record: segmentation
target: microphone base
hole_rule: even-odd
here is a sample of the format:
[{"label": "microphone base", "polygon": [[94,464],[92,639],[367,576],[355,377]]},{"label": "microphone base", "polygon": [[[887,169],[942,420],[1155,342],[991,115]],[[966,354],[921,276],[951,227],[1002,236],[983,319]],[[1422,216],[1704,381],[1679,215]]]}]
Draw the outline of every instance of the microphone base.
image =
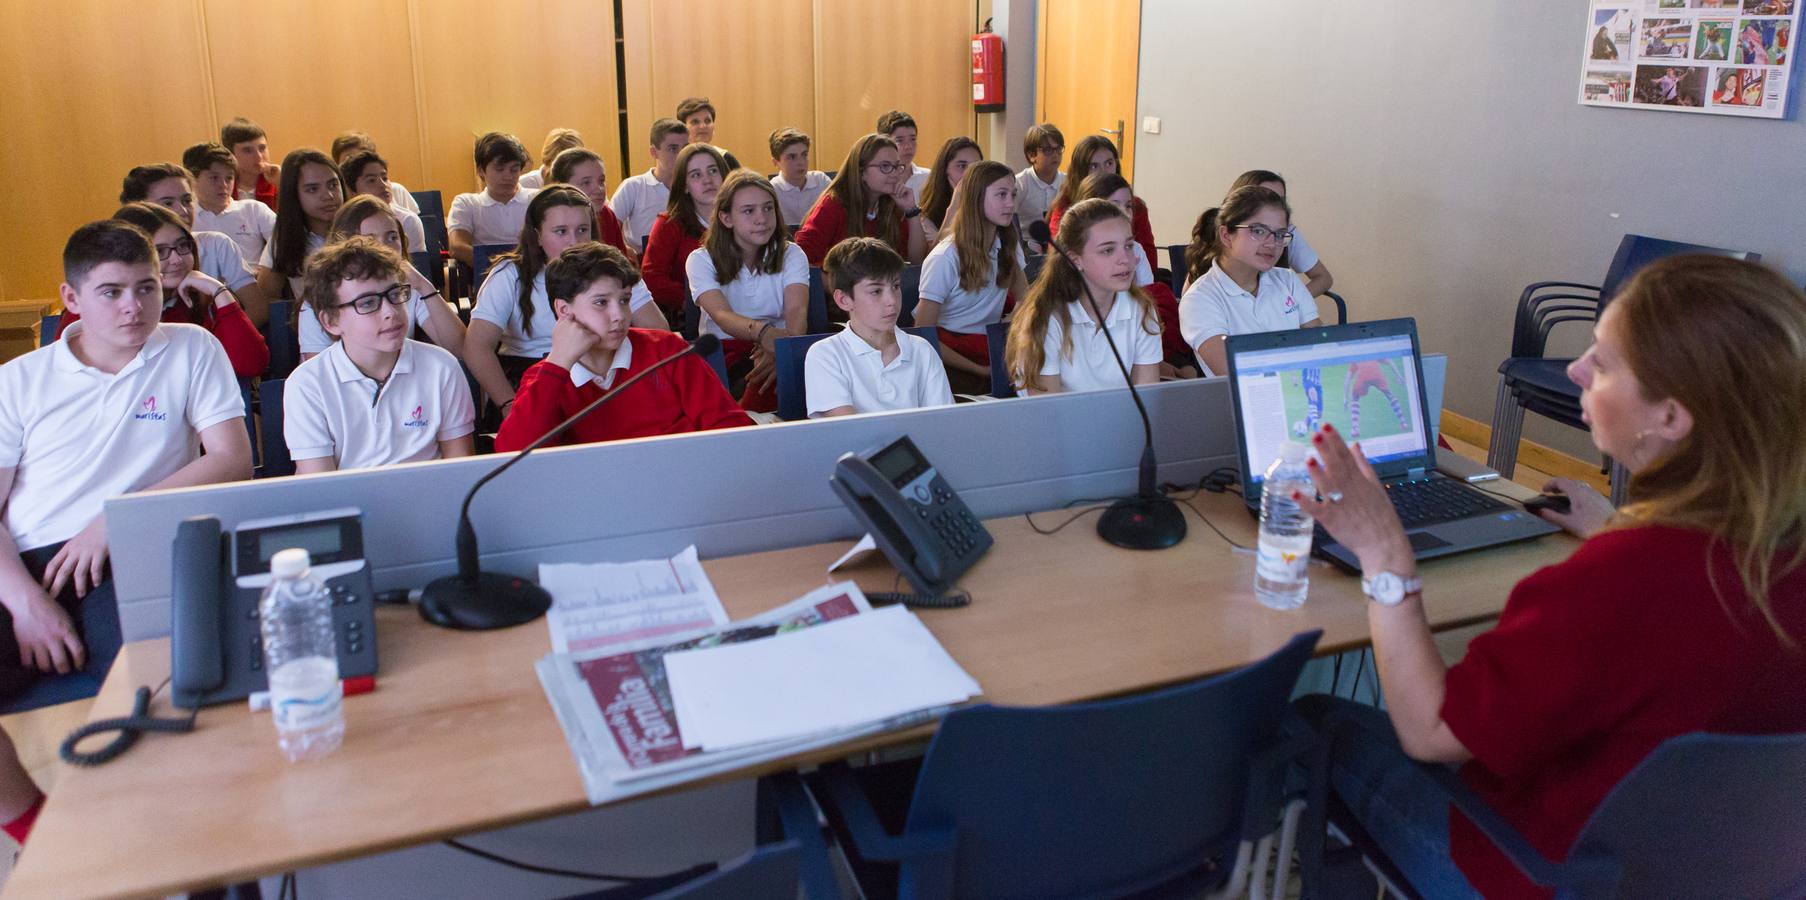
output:
[{"label": "microphone base", "polygon": [[442,627],[460,630],[490,630],[510,627],[532,621],[545,614],[553,601],[548,592],[530,580],[500,573],[480,572],[474,580],[466,581],[455,575],[436,579],[425,586],[419,606],[420,615],[429,623]]},{"label": "microphone base", "polygon": [[1104,512],[1097,528],[1100,537],[1114,545],[1130,549],[1153,550],[1168,548],[1180,543],[1187,534],[1187,523],[1176,502],[1163,496],[1138,496],[1117,501]]}]

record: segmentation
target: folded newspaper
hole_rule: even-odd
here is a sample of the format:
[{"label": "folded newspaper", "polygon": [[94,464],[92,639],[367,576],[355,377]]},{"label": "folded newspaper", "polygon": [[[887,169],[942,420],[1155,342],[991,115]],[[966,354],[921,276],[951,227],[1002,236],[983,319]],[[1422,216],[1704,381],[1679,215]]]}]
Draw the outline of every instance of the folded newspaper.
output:
[{"label": "folded newspaper", "polygon": [[762,615],[732,623],[585,652],[550,654],[536,664],[536,671],[577,762],[590,803],[597,804],[637,795],[770,759],[834,744],[862,735],[907,727],[937,718],[951,707],[923,710],[834,731],[716,751],[686,749],[677,708],[665,673],[664,656],[675,652],[757,640],[871,612],[868,601],[855,583],[841,582],[825,586]]}]

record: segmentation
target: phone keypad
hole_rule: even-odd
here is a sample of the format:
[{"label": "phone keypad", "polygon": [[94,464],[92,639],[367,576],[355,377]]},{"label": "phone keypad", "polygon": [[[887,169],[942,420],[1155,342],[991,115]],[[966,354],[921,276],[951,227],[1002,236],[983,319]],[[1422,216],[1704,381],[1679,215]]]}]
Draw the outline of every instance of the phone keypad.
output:
[{"label": "phone keypad", "polygon": [[936,478],[932,483],[918,483],[912,493],[917,501],[916,508],[919,516],[927,521],[945,545],[964,558],[980,547],[986,534],[980,522],[941,479]]}]

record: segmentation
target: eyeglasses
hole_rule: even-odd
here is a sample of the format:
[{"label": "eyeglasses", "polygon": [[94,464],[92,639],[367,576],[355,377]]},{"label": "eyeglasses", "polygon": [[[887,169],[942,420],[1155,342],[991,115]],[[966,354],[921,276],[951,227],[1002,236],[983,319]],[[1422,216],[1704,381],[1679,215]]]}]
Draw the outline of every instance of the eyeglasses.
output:
[{"label": "eyeglasses", "polygon": [[1291,243],[1296,231],[1289,227],[1277,231],[1260,224],[1251,225],[1235,226],[1232,230],[1246,230],[1252,238],[1259,242],[1265,242],[1272,240],[1282,245]]},{"label": "eyeglasses", "polygon": [[900,162],[879,162],[870,164],[869,168],[875,168],[885,175],[891,175],[898,171],[908,169],[909,166]]},{"label": "eyeglasses", "polygon": [[376,313],[383,303],[398,307],[405,305],[409,299],[409,287],[405,284],[397,284],[383,291],[361,295],[347,302],[338,304],[336,308],[343,309],[349,307],[362,316]]},{"label": "eyeglasses", "polygon": [[183,256],[192,258],[196,252],[196,243],[191,239],[183,238],[170,245],[156,245],[154,249],[159,261],[168,261],[172,255],[179,254]]}]

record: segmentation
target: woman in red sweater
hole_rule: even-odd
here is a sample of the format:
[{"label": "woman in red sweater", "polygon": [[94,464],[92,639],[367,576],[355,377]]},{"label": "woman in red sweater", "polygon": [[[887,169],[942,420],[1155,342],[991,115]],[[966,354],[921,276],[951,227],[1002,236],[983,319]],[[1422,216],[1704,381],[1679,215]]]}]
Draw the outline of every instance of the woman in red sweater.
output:
[{"label": "woman in red sweater", "polygon": [[[244,378],[260,375],[268,368],[270,355],[265,340],[227,286],[199,270],[197,245],[190,230],[174,212],[157,204],[141,201],[128,204],[117,211],[112,218],[137,226],[149,234],[157,254],[164,299],[161,321],[199,325],[213,334],[223,346],[236,376]],[[64,312],[58,334],[80,318],[76,312]]]},{"label": "woman in red sweater", "polygon": [[709,215],[728,169],[721,152],[709,144],[689,144],[680,152],[674,165],[678,181],[670,192],[666,211],[658,215],[649,233],[641,266],[641,274],[655,301],[675,325],[681,325],[685,301],[688,295],[685,265],[690,254],[701,246]]},{"label": "woman in red sweater", "polygon": [[635,256],[626,243],[622,226],[618,218],[608,205],[609,196],[604,163],[600,156],[592,150],[582,147],[573,147],[558,154],[550,164],[550,184],[569,184],[584,192],[595,211],[595,225],[592,233],[595,240],[620,250],[632,260]]},{"label": "woman in red sweater", "polygon": [[[907,181],[913,169],[901,160],[894,140],[876,133],[861,137],[849,150],[847,157],[795,235],[794,242],[802,248],[811,266],[820,267],[829,250],[842,240],[855,237],[873,237],[883,240],[911,263],[921,263],[929,248],[921,227],[912,227],[921,210]],[[850,209],[863,212],[862,216],[849,215]]]},{"label": "woman in red sweater", "polygon": [[[1067,176],[1049,211],[1049,227],[1052,234],[1058,233],[1061,218],[1066,208],[1082,199],[1081,192],[1083,182],[1090,176],[1097,173],[1120,173],[1120,154],[1115,144],[1109,139],[1100,135],[1093,135],[1081,140],[1069,159]],[[1142,199],[1135,197],[1131,202],[1131,219],[1134,239],[1142,248],[1148,260],[1156,266],[1158,258],[1147,207]]]},{"label": "woman in red sweater", "polygon": [[1692,732],[1785,733],[1806,730],[1806,429],[1806,294],[1758,263],[1696,255],[1661,260],[1640,271],[1599,318],[1593,347],[1570,367],[1596,447],[1631,470],[1630,504],[1619,510],[1582,484],[1559,478],[1549,484],[1571,498],[1569,514],[1543,514],[1586,540],[1568,560],[1535,573],[1515,586],[1496,628],[1472,641],[1464,660],[1447,668],[1432,641],[1410,543],[1370,466],[1327,427],[1314,440],[1323,462],[1312,467],[1320,499],[1301,500],[1335,538],[1356,551],[1370,584],[1368,618],[1395,745],[1378,710],[1320,696],[1299,703],[1308,719],[1338,708],[1373,719],[1381,736],[1359,740],[1335,761],[1331,784],[1420,892],[1427,896],[1539,896],[1540,892],[1466,820],[1424,788],[1427,778],[1404,759],[1459,765],[1463,780],[1549,859],[1563,860],[1589,816],[1614,785],[1665,739]]}]

